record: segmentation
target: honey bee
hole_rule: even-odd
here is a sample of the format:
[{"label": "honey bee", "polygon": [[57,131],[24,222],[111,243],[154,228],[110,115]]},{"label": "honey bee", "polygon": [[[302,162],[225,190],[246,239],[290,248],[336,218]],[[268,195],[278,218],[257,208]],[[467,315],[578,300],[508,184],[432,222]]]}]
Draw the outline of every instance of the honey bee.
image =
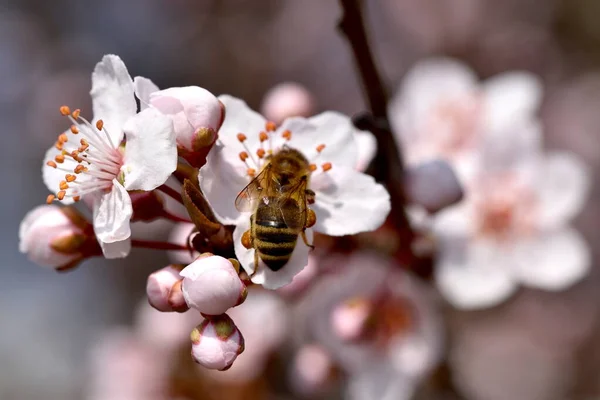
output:
[{"label": "honey bee", "polygon": [[289,260],[295,247],[299,234],[307,247],[314,248],[308,242],[305,232],[306,228],[311,227],[316,221],[315,212],[307,207],[314,202],[314,192],[308,189],[308,185],[311,171],[308,160],[298,151],[285,145],[280,151],[266,158],[266,163],[260,172],[238,195],[235,201],[235,205],[238,211],[253,213],[250,219],[250,229],[243,234],[242,243],[247,249],[254,248],[255,273],[258,267],[259,257],[268,268],[274,271],[280,270]]}]

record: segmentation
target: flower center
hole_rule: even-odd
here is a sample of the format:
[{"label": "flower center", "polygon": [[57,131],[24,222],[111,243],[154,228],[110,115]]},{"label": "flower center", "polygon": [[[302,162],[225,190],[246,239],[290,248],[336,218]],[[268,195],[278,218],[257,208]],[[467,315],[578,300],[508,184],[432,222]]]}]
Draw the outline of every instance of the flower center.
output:
[{"label": "flower center", "polygon": [[[60,134],[55,144],[57,155],[45,164],[49,167],[66,173],[64,179],[59,182],[56,194],[50,194],[47,199],[47,203],[71,197],[74,201],[79,201],[81,197],[98,191],[108,191],[112,186],[112,181],[119,176],[120,169],[123,164],[123,156],[119,148],[120,143],[114,143],[102,120],[98,120],[94,125],[80,115],[81,111],[77,109],[71,113],[69,107],[63,105],[60,109],[61,114],[69,119],[72,124],[70,128],[71,136],[64,133]],[[77,136],[81,137],[79,141],[76,140]]]},{"label": "flower center", "polygon": [[[246,133],[238,133],[237,139],[243,146],[245,150],[239,153],[239,158],[247,166],[246,175],[251,179],[255,177],[269,161],[271,157],[292,141],[293,136],[291,130],[284,130],[278,138],[276,134],[276,124],[270,121],[265,124],[265,130],[258,133],[259,145],[257,149],[249,149]],[[309,161],[308,167],[310,174],[318,169],[316,162],[319,156],[326,147],[326,144],[320,144],[315,147],[315,153],[310,159],[303,154]],[[329,162],[325,162],[321,164],[321,169],[325,172],[330,171],[333,165]],[[274,146],[273,142],[281,142],[282,139],[284,142],[283,146]],[[296,147],[295,150],[300,151]]]}]

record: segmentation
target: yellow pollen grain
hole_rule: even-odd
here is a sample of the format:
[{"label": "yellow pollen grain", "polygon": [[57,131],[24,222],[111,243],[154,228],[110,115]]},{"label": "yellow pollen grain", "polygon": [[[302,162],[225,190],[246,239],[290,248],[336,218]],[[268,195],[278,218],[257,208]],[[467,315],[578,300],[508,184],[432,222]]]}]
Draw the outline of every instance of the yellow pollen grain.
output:
[{"label": "yellow pollen grain", "polygon": [[60,107],[59,110],[62,116],[68,116],[71,112],[69,107],[65,105],[64,105]]},{"label": "yellow pollen grain", "polygon": [[50,204],[55,200],[56,196],[53,194],[49,194],[46,199],[46,203],[49,204]]}]

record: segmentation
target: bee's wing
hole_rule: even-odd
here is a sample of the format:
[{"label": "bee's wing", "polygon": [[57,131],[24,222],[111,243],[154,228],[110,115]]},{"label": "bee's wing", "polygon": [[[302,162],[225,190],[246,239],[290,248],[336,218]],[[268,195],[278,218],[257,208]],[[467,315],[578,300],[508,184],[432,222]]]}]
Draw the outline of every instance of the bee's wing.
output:
[{"label": "bee's wing", "polygon": [[235,200],[235,206],[238,211],[243,212],[254,212],[259,204],[267,195],[270,183],[272,181],[270,164],[268,164],[245,188],[240,191]]},{"label": "bee's wing", "polygon": [[302,230],[305,228],[307,219],[307,209],[306,192],[308,181],[308,177],[304,176],[292,187],[285,191],[284,195],[280,197],[279,204],[279,208],[282,214],[284,221],[289,228],[297,230]]}]

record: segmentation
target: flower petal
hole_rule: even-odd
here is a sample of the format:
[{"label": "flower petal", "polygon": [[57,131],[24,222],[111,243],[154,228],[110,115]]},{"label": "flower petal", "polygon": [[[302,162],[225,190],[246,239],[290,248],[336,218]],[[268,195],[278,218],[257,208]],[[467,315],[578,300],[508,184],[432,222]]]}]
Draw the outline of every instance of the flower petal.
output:
[{"label": "flower petal", "polygon": [[159,87],[149,79],[141,76],[134,77],[134,89],[136,97],[140,100],[140,110],[142,111],[146,109],[150,104],[150,95],[155,92],[159,91]]},{"label": "flower petal", "polygon": [[120,171],[124,174],[124,186],[129,190],[141,190],[150,191],[163,184],[177,167],[177,151],[172,123],[170,119],[155,109],[148,108],[128,120],[123,129],[127,139],[123,166]]},{"label": "flower petal", "polygon": [[102,60],[96,66],[92,75],[92,87],[90,94],[92,98],[94,119],[103,119],[105,128],[110,135],[114,144],[120,143],[122,136],[122,128],[129,117],[135,115],[137,107],[134,95],[134,85],[125,65],[121,59],[115,55],[105,55]]},{"label": "flower petal", "polygon": [[535,183],[540,205],[540,213],[539,220],[543,228],[555,228],[564,224],[576,216],[581,210],[587,197],[591,182],[591,174],[589,168],[575,155],[564,152],[555,152],[547,154],[540,168],[542,176],[537,177]]},{"label": "flower petal", "polygon": [[130,221],[133,211],[130,197],[125,188],[114,178],[112,189],[107,193],[97,197],[94,202],[94,213],[93,218],[94,230],[106,258],[116,258],[125,257],[129,252],[130,246],[129,242],[131,233],[130,226]]},{"label": "flower petal", "polygon": [[444,297],[454,306],[461,309],[474,309],[492,307],[507,299],[517,288],[517,284],[511,275],[510,265],[512,261],[509,255],[493,242],[485,240],[469,240],[457,237],[453,238],[448,237],[443,240],[435,271],[435,279],[437,286]]},{"label": "flower petal", "polygon": [[367,131],[356,131],[354,136],[356,143],[358,151],[356,170],[363,172],[367,169],[369,165],[375,156],[377,152],[377,143],[375,138],[373,134]]},{"label": "flower petal", "polygon": [[238,133],[244,133],[247,138],[245,142],[248,149],[257,149],[260,143],[259,138],[259,133],[265,130],[266,122],[264,117],[249,107],[244,101],[229,95],[221,95],[217,98],[222,102],[225,107],[225,118],[219,132],[219,141],[226,145],[227,158],[237,159],[237,163],[245,164],[239,160],[239,153],[245,150],[244,146],[237,138]]},{"label": "flower petal", "polygon": [[484,93],[486,105],[486,110],[484,124],[491,129],[496,130],[504,130],[512,125],[515,120],[533,117],[539,109],[543,93],[543,88],[542,83],[536,75],[526,72],[518,71],[499,74],[489,79],[482,84]]},{"label": "flower petal", "polygon": [[[293,148],[302,152],[309,161],[313,160],[319,154],[319,162],[330,162],[336,167],[345,167],[356,168],[358,161],[358,148],[355,139],[355,135],[358,131],[353,125],[349,117],[337,112],[329,111],[307,119],[300,117],[286,119],[276,132],[279,137],[283,131],[289,130],[292,134],[291,140],[286,144]],[[321,144],[326,144],[320,155],[315,148]]]},{"label": "flower petal", "polygon": [[315,174],[311,179],[310,188],[316,192],[315,203],[311,208],[315,211],[317,219],[314,229],[318,232],[334,236],[352,235],[360,232],[371,231],[380,227],[384,222],[391,209],[390,197],[388,191],[381,185],[376,183],[374,179],[351,168],[339,168],[335,167],[329,171]]},{"label": "flower petal", "polygon": [[[290,259],[286,265],[278,271],[271,271],[259,258],[259,265],[258,270],[252,277],[252,282],[259,284],[268,289],[277,289],[290,283],[293,279],[300,271],[307,266],[308,262],[309,247],[305,245],[302,239],[298,237],[297,243]],[[244,232],[250,228],[250,219],[249,216],[237,225],[234,231],[233,236],[236,257],[246,272],[251,276],[255,269],[254,260],[254,249],[246,249],[242,244],[241,239]],[[312,230],[308,229],[306,232],[308,242],[312,243],[313,239]]]},{"label": "flower petal", "polygon": [[517,276],[525,285],[548,290],[564,290],[580,280],[589,273],[591,265],[591,252],[583,237],[574,229],[568,228],[559,231],[547,232],[538,237],[520,241],[514,251],[516,260],[515,269]]}]

